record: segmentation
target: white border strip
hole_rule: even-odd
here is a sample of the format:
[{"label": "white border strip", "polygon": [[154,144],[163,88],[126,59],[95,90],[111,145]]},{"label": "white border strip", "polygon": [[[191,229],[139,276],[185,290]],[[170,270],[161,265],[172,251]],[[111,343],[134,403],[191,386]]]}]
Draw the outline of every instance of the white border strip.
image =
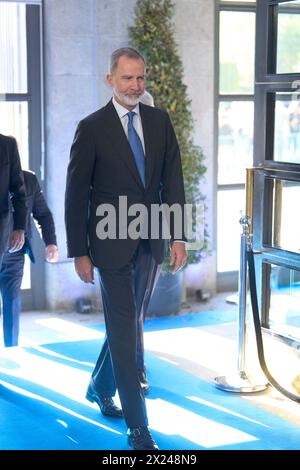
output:
[{"label": "white border strip", "polygon": [[40,5],[42,4],[42,0],[0,0],[0,3],[19,3],[32,4]]}]

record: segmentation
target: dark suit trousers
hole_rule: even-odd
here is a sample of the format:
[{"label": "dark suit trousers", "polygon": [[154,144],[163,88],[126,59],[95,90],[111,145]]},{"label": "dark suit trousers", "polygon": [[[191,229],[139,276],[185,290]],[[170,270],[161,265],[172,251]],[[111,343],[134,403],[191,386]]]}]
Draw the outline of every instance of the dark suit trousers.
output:
[{"label": "dark suit trousers", "polygon": [[4,343],[6,347],[15,346],[19,345],[18,344],[20,311],[21,307],[21,298],[20,293],[24,267],[24,254],[20,252],[12,253],[6,252],[3,257],[2,265],[0,271],[0,288],[2,299],[2,306]]},{"label": "dark suit trousers", "polygon": [[[149,271],[144,271],[144,263],[140,263],[136,266],[135,273],[135,289],[136,295],[137,317],[137,352],[136,350],[137,370],[141,371],[145,370],[144,357],[144,321],[151,297],[161,272],[162,265],[158,265],[153,263],[151,267],[149,265]],[[143,288],[146,284],[146,289],[144,292]]]},{"label": "dark suit trousers", "polygon": [[139,322],[144,313],[144,305],[148,304],[158,268],[157,264],[152,256],[148,240],[142,240],[139,245],[130,263],[118,269],[105,269],[99,268],[100,281],[107,335],[92,375],[96,389],[100,396],[114,396],[117,387],[127,427],[147,426],[148,422],[144,396],[139,381],[137,363],[137,334]]}]

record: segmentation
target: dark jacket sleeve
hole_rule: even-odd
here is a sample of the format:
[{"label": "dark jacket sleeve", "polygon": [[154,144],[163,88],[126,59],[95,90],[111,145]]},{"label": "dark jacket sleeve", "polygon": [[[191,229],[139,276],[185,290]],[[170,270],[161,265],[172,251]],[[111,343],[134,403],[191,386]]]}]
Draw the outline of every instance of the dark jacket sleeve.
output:
[{"label": "dark jacket sleeve", "polygon": [[70,154],[70,160],[67,173],[67,177],[65,199],[65,219],[67,239],[68,257],[89,256],[88,235],[88,217],[90,193],[95,159],[95,146],[90,124],[84,120],[80,122],[76,131]]},{"label": "dark jacket sleeve", "polygon": [[35,188],[34,186],[33,196],[32,215],[35,220],[36,220],[41,231],[43,240],[46,246],[52,244],[56,245],[57,243],[55,231],[55,226],[53,217],[44,197],[36,176],[33,174]]},{"label": "dark jacket sleeve", "polygon": [[185,222],[186,218],[185,197],[184,184],[180,151],[177,140],[169,115],[165,112],[166,122],[166,147],[164,159],[164,163],[162,181],[162,202],[166,204],[170,207],[177,205],[179,209],[177,212],[177,217],[171,217],[170,224],[171,241],[178,240],[187,241],[185,234]]},{"label": "dark jacket sleeve", "polygon": [[9,190],[14,211],[13,212],[13,220],[14,222],[13,227],[15,231],[19,229],[26,230],[26,225],[27,214],[26,197],[25,188],[23,175],[21,167],[20,159],[15,139],[10,139],[9,145],[10,167],[10,173]]}]

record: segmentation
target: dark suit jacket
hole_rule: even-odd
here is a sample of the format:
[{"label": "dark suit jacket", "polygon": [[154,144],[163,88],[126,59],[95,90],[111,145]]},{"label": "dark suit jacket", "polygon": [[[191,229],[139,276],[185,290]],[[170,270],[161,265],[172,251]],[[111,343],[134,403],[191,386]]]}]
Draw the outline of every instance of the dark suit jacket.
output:
[{"label": "dark suit jacket", "polygon": [[27,211],[25,199],[25,189],[19,154],[18,151],[16,142],[14,138],[5,136],[0,134],[0,253],[4,253],[7,248],[10,229],[9,215],[10,211],[10,206],[9,202],[10,198],[13,206],[13,227],[15,230],[20,229],[26,230],[26,217]]},{"label": "dark suit jacket", "polygon": [[27,221],[27,227],[24,246],[22,250],[23,252],[28,254],[32,262],[34,262],[34,257],[31,245],[31,215],[37,222],[44,242],[46,246],[52,244],[57,245],[53,215],[48,207],[36,176],[32,171],[23,171],[26,193],[26,200],[28,208]]},{"label": "dark suit jacket", "polygon": [[[119,227],[118,199],[120,195],[127,196],[128,204],[143,203],[150,210],[151,204],[159,204],[163,202],[169,204],[178,203],[183,207],[185,200],[180,154],[175,134],[168,114],[163,110],[140,104],[140,110],[145,146],[146,168],[146,189],[142,185],[131,149],[120,120],[111,100],[107,105],[84,119],[79,123],[72,146],[67,177],[65,208],[65,216],[69,257],[88,255],[97,267],[121,267],[130,260],[140,240],[124,239],[99,239],[96,234],[96,226],[100,219],[96,212],[98,205],[107,203],[112,204],[116,209],[117,235]],[[162,262],[166,243],[162,238],[150,241],[152,253],[157,262]]]}]

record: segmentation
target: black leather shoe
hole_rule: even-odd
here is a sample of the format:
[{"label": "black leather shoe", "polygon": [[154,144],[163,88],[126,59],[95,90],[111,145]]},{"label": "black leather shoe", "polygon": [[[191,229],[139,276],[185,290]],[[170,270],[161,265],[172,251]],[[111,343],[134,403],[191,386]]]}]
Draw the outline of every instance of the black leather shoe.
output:
[{"label": "black leather shoe", "polygon": [[91,402],[96,402],[99,406],[101,413],[105,416],[117,418],[121,418],[123,417],[123,413],[121,409],[115,405],[112,398],[110,397],[100,397],[98,393],[96,391],[92,382],[90,382],[86,395],[86,399]]},{"label": "black leather shoe", "polygon": [[143,427],[132,428],[128,429],[128,442],[131,447],[135,450],[157,450],[159,449],[157,445],[153,439],[150,433],[150,432],[146,426],[141,426]]},{"label": "black leather shoe", "polygon": [[141,386],[144,394],[145,395],[149,394],[150,388],[147,378],[145,369],[143,370],[138,370],[138,375],[140,383]]}]

